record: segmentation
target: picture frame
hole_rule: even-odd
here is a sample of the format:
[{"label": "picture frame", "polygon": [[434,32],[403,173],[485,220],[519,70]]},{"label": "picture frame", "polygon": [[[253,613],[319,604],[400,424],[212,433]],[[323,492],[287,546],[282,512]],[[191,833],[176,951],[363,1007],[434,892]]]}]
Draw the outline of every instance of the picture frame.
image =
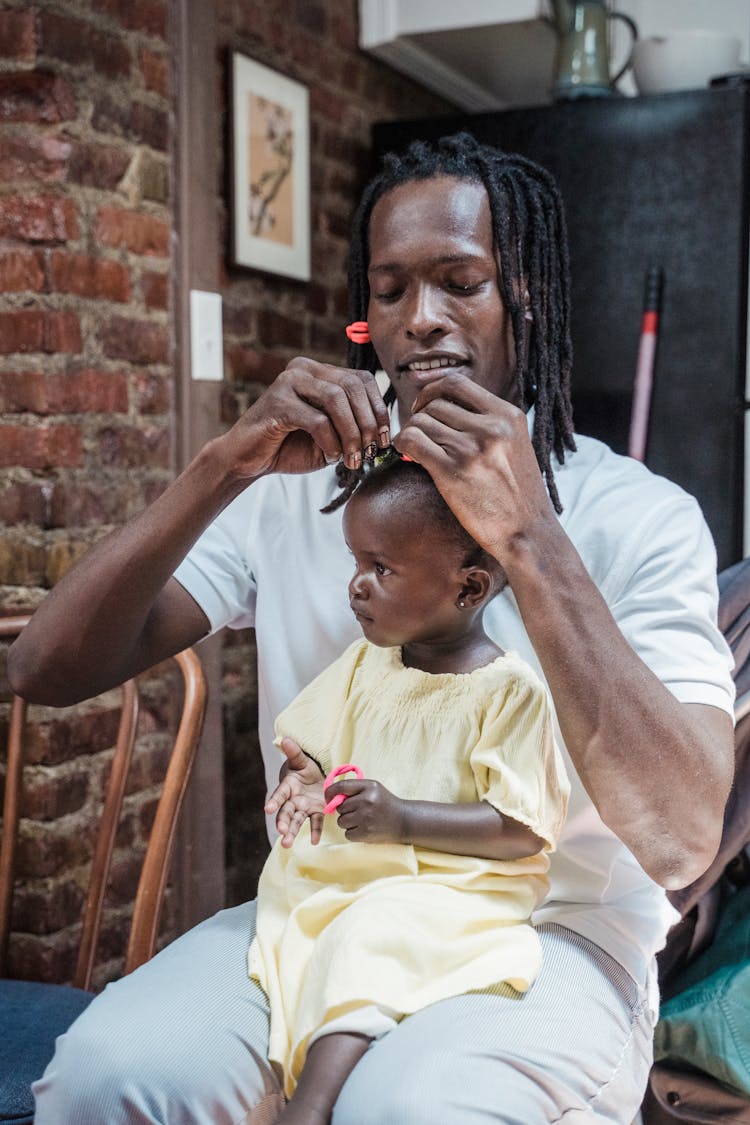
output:
[{"label": "picture frame", "polygon": [[231,115],[230,138],[231,226],[230,253],[232,265],[264,271],[304,281],[310,281],[310,180],[309,95],[305,86],[237,51],[231,51]]}]

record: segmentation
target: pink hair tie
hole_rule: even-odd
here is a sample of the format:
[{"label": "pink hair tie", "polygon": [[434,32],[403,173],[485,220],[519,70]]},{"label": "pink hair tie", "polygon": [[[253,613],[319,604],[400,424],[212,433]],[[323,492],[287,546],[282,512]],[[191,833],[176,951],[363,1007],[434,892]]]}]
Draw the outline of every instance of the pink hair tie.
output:
[{"label": "pink hair tie", "polygon": [[371,342],[369,331],[369,326],[367,321],[356,321],[346,326],[345,332],[349,340],[360,345],[366,344]]},{"label": "pink hair tie", "polygon": [[[324,781],[323,786],[324,792],[333,782],[338,777],[343,774],[353,772],[359,779],[363,778],[363,771],[357,766],[349,763],[345,763],[333,769],[327,776]],[[324,808],[323,813],[328,814],[333,813],[338,806],[344,802],[346,798],[344,794],[338,794],[328,801]]]}]

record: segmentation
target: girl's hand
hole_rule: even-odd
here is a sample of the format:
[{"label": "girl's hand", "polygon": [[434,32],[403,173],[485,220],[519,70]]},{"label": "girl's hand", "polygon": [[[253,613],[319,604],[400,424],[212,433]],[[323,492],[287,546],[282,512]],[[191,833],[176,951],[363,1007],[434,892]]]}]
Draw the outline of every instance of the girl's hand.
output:
[{"label": "girl's hand", "polygon": [[397,843],[401,841],[404,811],[406,803],[378,782],[370,779],[353,779],[335,783],[326,789],[326,801],[339,793],[346,796],[338,814],[338,825],[344,832],[348,840],[376,843]]},{"label": "girl's hand", "polygon": [[304,821],[310,818],[311,844],[318,844],[321,835],[323,822],[323,808],[327,799],[323,792],[323,776],[316,762],[305,754],[301,747],[291,738],[283,738],[281,748],[286,757],[279,784],[264,807],[266,814],[276,813],[276,826],[281,836],[282,847],[291,847]]}]

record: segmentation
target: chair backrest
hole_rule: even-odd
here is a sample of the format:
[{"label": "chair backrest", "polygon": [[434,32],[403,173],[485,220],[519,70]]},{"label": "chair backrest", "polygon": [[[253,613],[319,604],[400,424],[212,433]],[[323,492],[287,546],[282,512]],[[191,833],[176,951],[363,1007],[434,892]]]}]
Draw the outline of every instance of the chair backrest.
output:
[{"label": "chair backrest", "polygon": [[[201,735],[206,701],[206,682],[199,659],[190,648],[174,657],[182,675],[184,686],[182,711],[143,861],[134,906],[125,961],[126,974],[150,958],[155,950],[170,856],[179,813]],[[105,894],[136,735],[139,711],[137,682],[131,679],[121,687],[122,698],[119,727],[92,859],[73,984],[86,990],[91,986]],[[12,696],[9,722],[2,832],[0,839],[0,977],[5,977],[10,930],[15,859],[21,803],[27,704],[17,696]],[[0,619],[0,639],[15,638],[28,623],[29,614]]]}]

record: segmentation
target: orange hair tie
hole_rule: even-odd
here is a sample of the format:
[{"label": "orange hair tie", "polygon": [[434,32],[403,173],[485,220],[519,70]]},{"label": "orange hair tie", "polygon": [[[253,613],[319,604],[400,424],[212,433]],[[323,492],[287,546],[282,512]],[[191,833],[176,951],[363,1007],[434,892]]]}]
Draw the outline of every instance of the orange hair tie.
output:
[{"label": "orange hair tie", "polygon": [[345,332],[348,339],[356,344],[363,345],[371,342],[369,331],[369,326],[367,321],[356,321],[346,326]]}]

